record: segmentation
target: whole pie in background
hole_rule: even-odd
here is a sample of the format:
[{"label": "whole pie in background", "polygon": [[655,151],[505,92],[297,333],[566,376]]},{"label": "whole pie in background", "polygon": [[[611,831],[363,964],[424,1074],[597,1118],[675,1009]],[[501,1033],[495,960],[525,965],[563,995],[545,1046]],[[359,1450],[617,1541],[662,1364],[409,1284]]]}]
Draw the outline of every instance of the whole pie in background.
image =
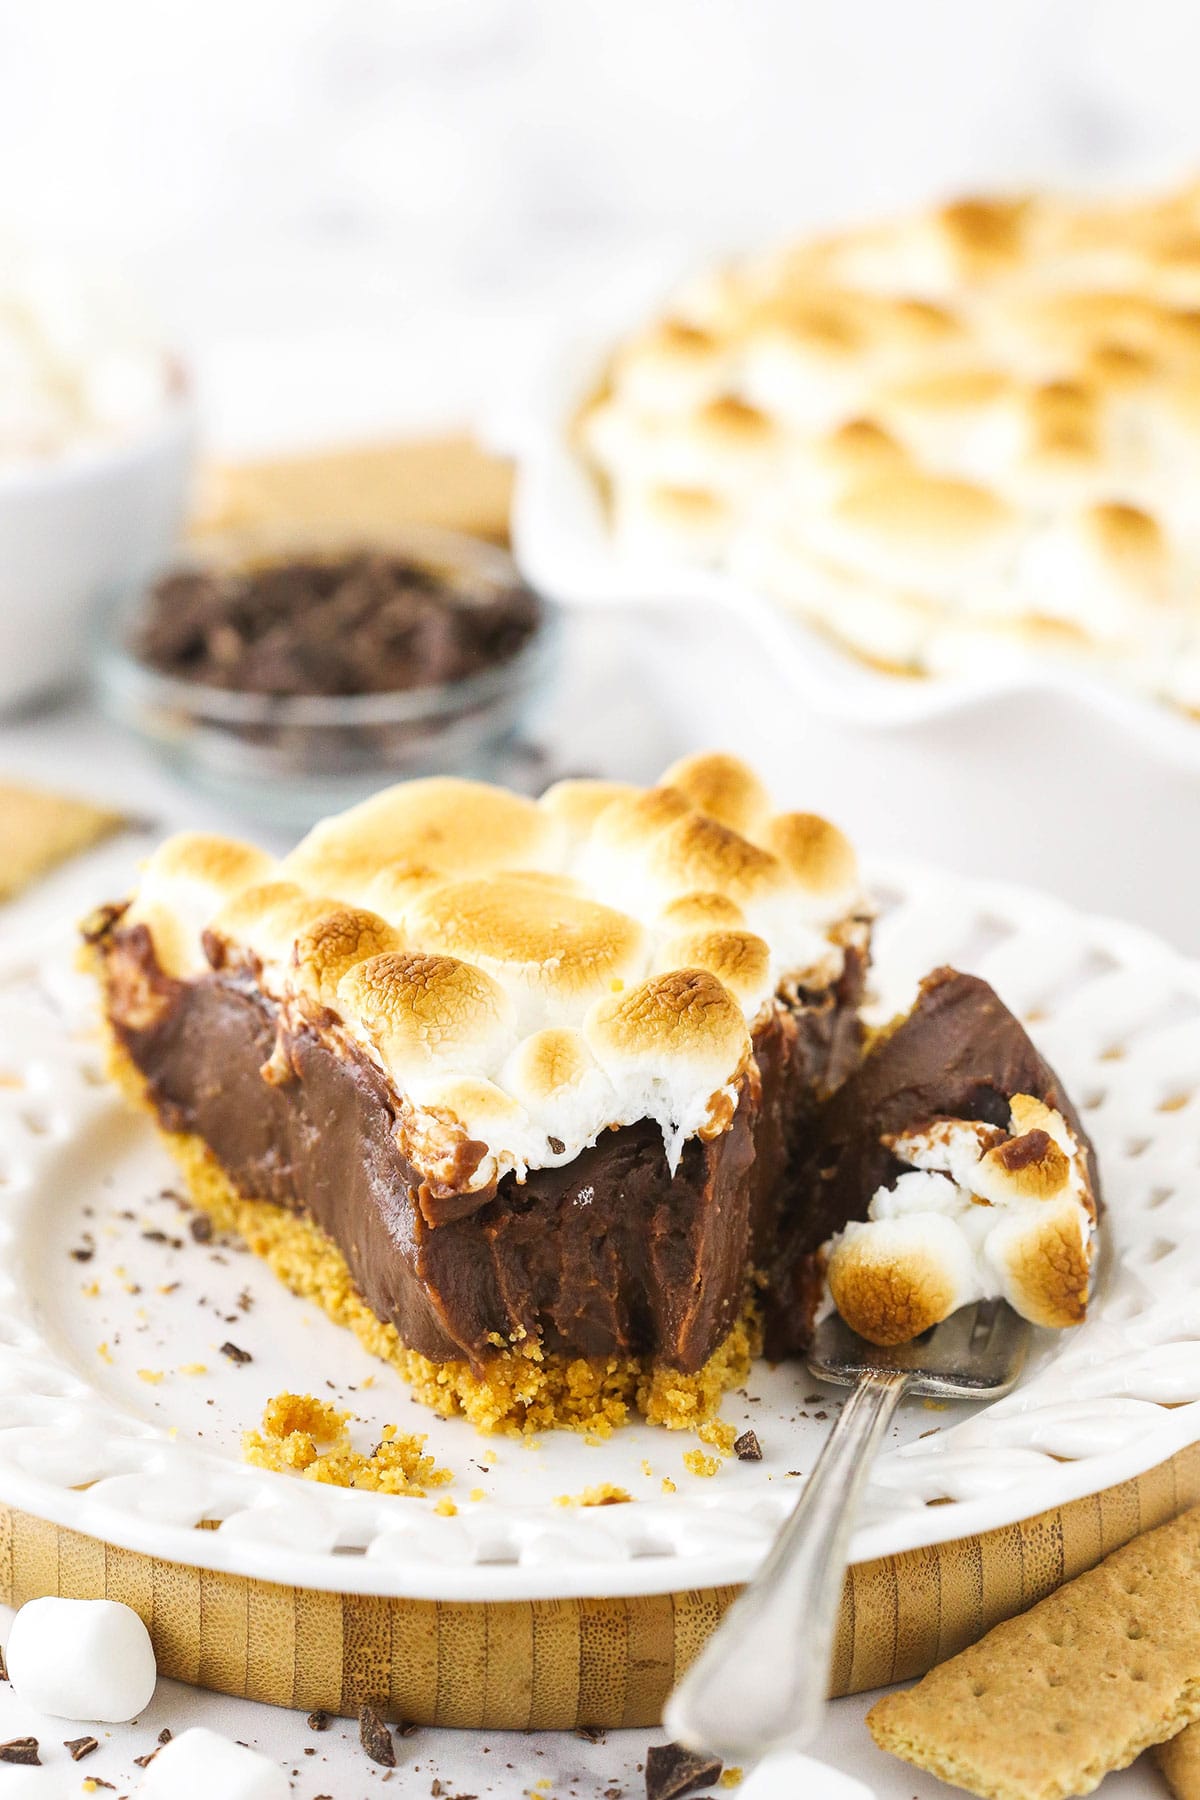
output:
[{"label": "whole pie in background", "polygon": [[904,674],[966,676],[1045,657],[1084,667],[1190,712],[1200,711],[1200,521],[1194,503],[1200,469],[1200,185],[1158,199],[1078,203],[1048,196],[960,201],[924,215],[801,243],[713,270],[681,288],[663,316],[619,345],[577,424],[577,441],[606,491],[617,546],[640,558],[716,565],[789,608],[874,665]]}]

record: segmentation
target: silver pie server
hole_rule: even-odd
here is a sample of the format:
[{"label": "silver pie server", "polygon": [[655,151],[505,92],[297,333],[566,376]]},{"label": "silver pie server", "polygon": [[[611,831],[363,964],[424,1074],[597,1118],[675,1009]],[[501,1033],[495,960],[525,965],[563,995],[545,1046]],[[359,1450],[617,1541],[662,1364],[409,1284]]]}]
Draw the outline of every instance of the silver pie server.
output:
[{"label": "silver pie server", "polygon": [[994,1299],[963,1308],[916,1341],[891,1348],[876,1347],[857,1335],[835,1312],[820,1322],[808,1351],[808,1367],[818,1379],[853,1388],[793,1510],[757,1576],[746,1587],[668,1700],[663,1721],[672,1738],[691,1748],[750,1762],[775,1749],[803,1747],[818,1732],[825,1703],[848,1548],[861,1492],[881,1440],[901,1398],[908,1394],[944,1400],[991,1400],[1010,1392],[1020,1376],[1032,1328],[1006,1302]]}]

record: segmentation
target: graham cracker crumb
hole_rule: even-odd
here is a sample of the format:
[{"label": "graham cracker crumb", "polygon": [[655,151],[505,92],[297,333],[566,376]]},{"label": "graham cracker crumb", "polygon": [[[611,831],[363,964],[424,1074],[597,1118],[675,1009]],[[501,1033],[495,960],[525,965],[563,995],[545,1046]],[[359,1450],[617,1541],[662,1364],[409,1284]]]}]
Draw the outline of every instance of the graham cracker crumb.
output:
[{"label": "graham cracker crumb", "polygon": [[442,1516],[452,1517],[457,1515],[458,1509],[454,1501],[449,1496],[444,1496],[435,1503],[434,1512]]},{"label": "graham cracker crumb", "polygon": [[164,1380],[164,1371],[145,1368],[139,1368],[136,1373],[139,1380],[149,1385],[158,1385]]},{"label": "graham cracker crumb", "polygon": [[[445,1486],[453,1479],[451,1471],[437,1467],[434,1458],[423,1451],[425,1435],[401,1434],[394,1425],[385,1426],[379,1443],[369,1455],[353,1450],[348,1429],[350,1415],[312,1396],[284,1392],[270,1399],[264,1412],[261,1430],[243,1434],[243,1456],[249,1464],[274,1471],[297,1473],[311,1480],[331,1485],[423,1498],[429,1487]],[[450,1503],[443,1502],[434,1510],[445,1511]]]},{"label": "graham cracker crumb", "polygon": [[744,1771],[740,1766],[732,1766],[725,1769],[718,1779],[718,1786],[727,1789],[731,1789],[739,1785],[743,1779]]},{"label": "graham cracker crumb", "polygon": [[673,1480],[667,1476],[663,1476],[661,1484],[661,1488],[664,1495],[672,1494],[677,1492],[677,1487]]},{"label": "graham cracker crumb", "polygon": [[564,1495],[556,1496],[553,1503],[558,1506],[565,1507],[576,1505],[583,1507],[594,1507],[628,1503],[632,1503],[633,1497],[625,1488],[609,1483],[602,1483],[584,1489],[578,1496]]},{"label": "graham cracker crumb", "polygon": [[707,1421],[699,1427],[696,1434],[702,1442],[717,1449],[722,1455],[727,1456],[731,1453],[737,1436],[736,1427],[721,1419],[716,1418]]},{"label": "graham cracker crumb", "polygon": [[721,1458],[717,1456],[711,1456],[698,1449],[693,1449],[683,1453],[683,1464],[696,1477],[711,1478],[718,1473],[722,1465]]}]

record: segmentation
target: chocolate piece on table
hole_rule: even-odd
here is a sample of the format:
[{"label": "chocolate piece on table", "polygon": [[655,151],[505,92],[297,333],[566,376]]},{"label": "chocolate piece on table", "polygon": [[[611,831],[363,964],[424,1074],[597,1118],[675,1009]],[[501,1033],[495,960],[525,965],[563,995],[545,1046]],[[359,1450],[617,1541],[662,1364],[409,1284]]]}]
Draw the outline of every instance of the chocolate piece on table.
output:
[{"label": "chocolate piece on table", "polygon": [[0,1763],[6,1763],[31,1766],[40,1766],[39,1745],[37,1738],[27,1736],[0,1743]]},{"label": "chocolate piece on table", "polygon": [[374,1703],[365,1701],[359,1710],[360,1740],[364,1751],[373,1762],[388,1767],[394,1767],[396,1762],[395,1748],[391,1733],[379,1707]]},{"label": "chocolate piece on table", "polygon": [[674,1742],[650,1747],[647,1752],[645,1771],[647,1800],[681,1800],[685,1796],[713,1786],[721,1776],[723,1765],[720,1759],[701,1753],[695,1753]]}]

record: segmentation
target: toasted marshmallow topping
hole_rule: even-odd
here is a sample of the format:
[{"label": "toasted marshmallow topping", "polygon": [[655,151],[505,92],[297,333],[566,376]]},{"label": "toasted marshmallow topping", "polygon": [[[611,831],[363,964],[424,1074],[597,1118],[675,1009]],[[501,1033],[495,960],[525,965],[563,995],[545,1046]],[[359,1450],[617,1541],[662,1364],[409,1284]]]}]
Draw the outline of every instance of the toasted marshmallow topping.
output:
[{"label": "toasted marshmallow topping", "polygon": [[716,753],[686,757],[653,789],[582,780],[557,783],[537,803],[483,784],[436,779],[403,784],[319,825],[280,864],[248,846],[195,834],[167,841],[147,862],[125,920],[147,927],[166,972],[190,980],[215,967],[242,968],[288,1017],[369,1055],[392,1084],[408,1153],[432,1178],[482,1189],[504,1173],[567,1163],[608,1127],[650,1120],[660,1125],[672,1168],[689,1138],[727,1129],[752,1054],[752,1028],[780,994],[826,987],[842,970],[848,934],[864,936],[868,914],[853,850],[837,828],[813,814],[777,814],[755,774],[731,755]]},{"label": "toasted marshmallow topping", "polygon": [[966,676],[1046,658],[1076,664],[1196,712],[1200,649],[1200,542],[1193,505],[1200,451],[1200,185],[1162,197],[1123,203],[967,199],[915,218],[801,244],[717,270],[676,295],[669,318],[616,351],[597,399],[582,411],[576,441],[605,484],[616,541],[636,555],[721,565],[883,667]]},{"label": "toasted marshmallow topping", "polygon": [[1083,1153],[1061,1115],[1030,1095],[1013,1096],[1008,1131],[977,1121],[941,1118],[885,1142],[908,1170],[870,1199],[867,1222],[849,1224],[829,1246],[827,1272],[832,1300],[852,1328],[874,1343],[907,1342],[966,1303],[1002,1296],[1023,1316],[1042,1326],[1064,1327],[1079,1323],[1086,1307],[1096,1210]]}]

